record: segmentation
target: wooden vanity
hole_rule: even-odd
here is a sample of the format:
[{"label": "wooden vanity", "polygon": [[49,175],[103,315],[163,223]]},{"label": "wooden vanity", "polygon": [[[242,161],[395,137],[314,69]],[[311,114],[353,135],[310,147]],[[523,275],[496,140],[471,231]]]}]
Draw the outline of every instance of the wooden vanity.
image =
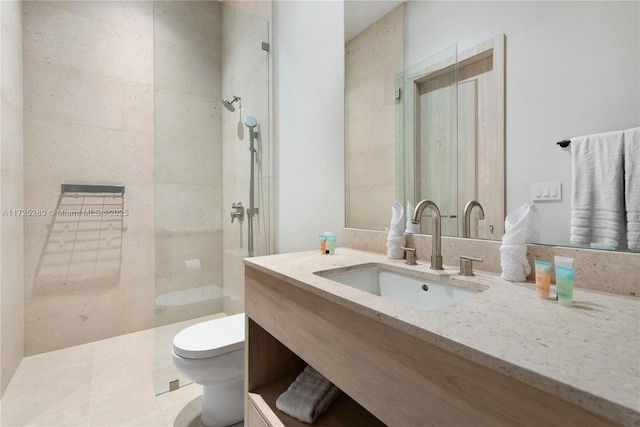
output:
[{"label": "wooden vanity", "polygon": [[[505,359],[503,372],[481,359],[471,360],[464,348],[447,348],[449,338],[413,325],[400,314],[394,315],[392,310],[405,308],[393,306],[388,310],[374,306],[385,303],[354,290],[345,290],[316,275],[306,276],[302,269],[312,267],[318,270],[341,263],[358,262],[358,254],[354,251],[355,261],[346,257],[331,259],[318,255],[316,261],[311,254],[299,255],[307,260],[294,261],[295,255],[272,256],[267,262],[257,259],[245,260],[245,309],[248,319],[245,351],[247,398],[245,422],[247,426],[306,426],[275,408],[275,401],[309,363],[344,392],[315,424],[319,426],[444,426],[547,425],[570,426],[634,424],[640,417],[615,420],[602,413],[609,411],[604,403],[601,413],[546,391],[533,380],[523,381],[509,373],[513,363]],[[491,335],[491,325],[469,324],[488,340],[505,338]],[[420,316],[419,312],[406,308],[410,314]],[[450,317],[452,312],[442,311]]]}]

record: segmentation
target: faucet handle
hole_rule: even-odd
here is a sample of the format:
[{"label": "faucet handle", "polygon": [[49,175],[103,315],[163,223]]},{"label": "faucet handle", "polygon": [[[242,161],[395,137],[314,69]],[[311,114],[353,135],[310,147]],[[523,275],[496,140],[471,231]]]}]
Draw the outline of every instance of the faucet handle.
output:
[{"label": "faucet handle", "polygon": [[401,247],[401,249],[405,251],[406,257],[406,261],[405,263],[409,265],[417,265],[416,256],[416,250],[415,248]]},{"label": "faucet handle", "polygon": [[483,260],[479,258],[476,258],[468,256],[461,255],[459,256],[460,260],[460,268],[459,275],[468,276],[474,276],[473,269],[473,261],[479,262],[483,262]]}]

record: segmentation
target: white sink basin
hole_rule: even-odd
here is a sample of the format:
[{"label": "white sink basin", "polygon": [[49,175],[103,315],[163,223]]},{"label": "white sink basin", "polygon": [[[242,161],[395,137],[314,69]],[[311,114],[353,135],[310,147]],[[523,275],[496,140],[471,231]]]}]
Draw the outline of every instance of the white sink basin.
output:
[{"label": "white sink basin", "polygon": [[478,293],[479,289],[472,289],[432,280],[420,278],[385,269],[378,265],[357,267],[346,271],[342,270],[336,271],[321,271],[316,274],[331,280],[416,308],[423,310],[432,310],[461,301]]}]

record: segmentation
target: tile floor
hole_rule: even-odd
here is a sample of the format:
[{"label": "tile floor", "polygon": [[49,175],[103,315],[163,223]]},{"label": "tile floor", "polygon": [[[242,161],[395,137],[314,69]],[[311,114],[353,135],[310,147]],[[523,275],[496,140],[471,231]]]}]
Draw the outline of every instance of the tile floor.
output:
[{"label": "tile floor", "polygon": [[[23,360],[0,402],[0,427],[31,426],[61,427],[66,426],[94,426],[117,427],[131,426],[174,427],[201,427],[200,412],[202,386],[195,384],[186,385],[175,391],[156,395],[156,375],[168,375],[168,368],[162,363],[170,363],[170,358],[156,357],[156,347],[170,349],[173,332],[163,326],[162,330],[148,330],[28,357]],[[180,329],[184,324],[169,326]],[[165,345],[161,340],[169,340]]]}]

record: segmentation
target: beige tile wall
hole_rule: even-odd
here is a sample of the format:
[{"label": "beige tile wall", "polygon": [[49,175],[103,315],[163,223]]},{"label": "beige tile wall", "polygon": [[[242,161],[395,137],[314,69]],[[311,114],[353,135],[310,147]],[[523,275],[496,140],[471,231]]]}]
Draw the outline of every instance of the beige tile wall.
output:
[{"label": "beige tile wall", "polygon": [[396,8],[346,43],[345,106],[345,125],[347,184],[347,223],[351,228],[382,229],[389,226],[389,214],[393,202],[396,198],[395,103],[395,76],[403,70],[403,17],[404,5]]},{"label": "beige tile wall", "polygon": [[22,7],[22,3],[15,1],[1,1],[0,6],[0,82],[1,103],[0,108],[0,208],[3,212],[0,218],[0,395],[4,392],[23,357],[24,316],[23,269],[24,258],[23,251],[24,240],[23,227],[23,218],[10,210],[23,208],[23,191],[24,179],[23,156],[23,118]]},{"label": "beige tile wall", "polygon": [[[154,326],[155,241],[154,224],[154,140],[153,5],[152,1],[110,2],[34,2],[24,2],[24,92],[25,114],[24,147],[25,182],[24,189],[25,208],[50,210],[61,209],[68,213],[99,209],[107,213],[99,217],[52,215],[25,218],[25,354],[30,355],[122,334]],[[126,185],[125,197],[73,197],[60,195],[60,183],[116,183]],[[109,213],[108,209],[127,209],[125,216]]]}]

